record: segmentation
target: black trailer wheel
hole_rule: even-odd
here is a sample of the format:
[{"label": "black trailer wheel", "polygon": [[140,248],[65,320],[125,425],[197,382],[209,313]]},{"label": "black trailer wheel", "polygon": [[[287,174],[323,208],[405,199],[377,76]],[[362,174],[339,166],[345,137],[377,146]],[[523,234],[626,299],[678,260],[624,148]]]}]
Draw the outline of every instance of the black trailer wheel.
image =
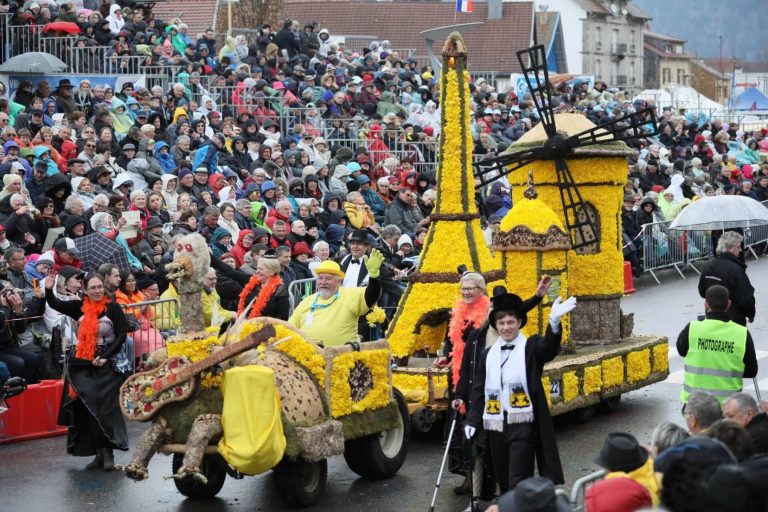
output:
[{"label": "black trailer wheel", "polygon": [[619,395],[608,397],[604,399],[601,403],[601,410],[605,412],[610,412],[608,413],[616,412],[620,408],[621,400],[621,395]]},{"label": "black trailer wheel", "polygon": [[397,389],[392,389],[400,414],[399,426],[394,429],[347,441],[345,445],[344,457],[350,469],[362,477],[369,479],[379,479],[388,478],[396,474],[404,462],[406,457],[410,435],[410,417],[405,399]]},{"label": "black trailer wheel", "polygon": [[[212,455],[205,455],[202,460],[200,469],[207,479],[209,481],[205,484],[191,477],[186,477],[182,479],[173,479],[174,483],[178,491],[183,495],[190,498],[201,499],[206,499],[213,498],[221,489],[224,483],[226,476],[225,470],[217,464]],[[179,453],[173,453],[172,468],[174,475],[182,467],[184,455]]]},{"label": "black trailer wheel", "polygon": [[312,506],[318,502],[326,486],[327,474],[327,463],[325,459],[315,462],[310,462],[303,459],[294,460],[284,459],[274,468],[273,478],[276,489],[281,498],[291,505],[306,507]]},{"label": "black trailer wheel", "polygon": [[573,416],[578,422],[582,423],[586,423],[590,421],[596,414],[601,405],[599,403],[578,409],[572,412]]}]

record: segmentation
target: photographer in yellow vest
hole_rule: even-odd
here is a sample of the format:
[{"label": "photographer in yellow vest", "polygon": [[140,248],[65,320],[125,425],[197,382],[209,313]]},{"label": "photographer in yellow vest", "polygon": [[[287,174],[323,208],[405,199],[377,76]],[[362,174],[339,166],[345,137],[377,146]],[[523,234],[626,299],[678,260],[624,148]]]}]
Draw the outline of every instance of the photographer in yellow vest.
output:
[{"label": "photographer in yellow vest", "polygon": [[705,319],[691,322],[681,331],[676,344],[678,353],[684,358],[684,381],[680,399],[686,403],[691,392],[700,391],[711,394],[722,403],[729,395],[742,390],[744,378],[754,378],[757,374],[758,368],[753,340],[747,328],[729,319],[728,310],[731,303],[728,290],[724,286],[716,285],[707,288],[705,296]]}]

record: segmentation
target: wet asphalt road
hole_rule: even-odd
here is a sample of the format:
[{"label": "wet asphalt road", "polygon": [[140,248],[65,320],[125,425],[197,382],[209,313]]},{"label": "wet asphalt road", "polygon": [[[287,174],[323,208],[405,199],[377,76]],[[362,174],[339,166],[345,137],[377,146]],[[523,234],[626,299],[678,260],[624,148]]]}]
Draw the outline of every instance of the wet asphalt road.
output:
[{"label": "wet asphalt road", "polygon": [[[173,511],[195,512],[288,510],[273,489],[271,476],[248,477],[239,481],[228,478],[217,498],[205,501],[187,500],[177,492],[172,482],[161,478],[171,474],[171,458],[157,454],[150,466],[150,479],[140,483],[131,482],[120,474],[82,470],[88,459],[69,457],[65,452],[63,436],[47,439],[0,446],[0,512],[53,512],[120,511],[160,512]],[[682,373],[682,361],[672,348],[670,356],[671,375],[668,380],[624,396],[619,411],[598,415],[584,425],[570,418],[556,418],[556,432],[568,487],[578,478],[596,469],[592,461],[607,433],[618,430],[631,432],[643,442],[647,442],[655,425],[667,419],[682,424],[678,398]],[[329,462],[328,483],[320,503],[310,510],[317,511],[415,512],[428,510],[442,454],[442,447],[439,436],[422,436],[413,438],[405,465],[395,477],[386,481],[370,482],[361,480],[347,468],[342,457],[335,457]],[[635,312],[635,333],[666,335],[674,342],[681,328],[704,308],[696,290],[698,276],[689,270],[684,281],[674,271],[660,274],[663,285],[658,287],[647,275],[637,284],[638,292],[622,301],[625,312]],[[768,303],[768,257],[758,261],[750,260],[748,273],[757,290],[758,313],[756,322],[749,326],[757,345],[759,364],[768,364],[768,344],[763,333],[768,332],[768,317],[763,306]],[[451,488],[462,481],[458,476],[446,474],[438,496],[436,511],[462,511],[467,502],[453,495]],[[140,424],[130,424],[129,429],[131,444],[135,442],[145,427]],[[760,369],[761,387],[764,394],[768,393],[768,371]],[[130,457],[127,452],[116,453],[117,463],[126,463]]]}]

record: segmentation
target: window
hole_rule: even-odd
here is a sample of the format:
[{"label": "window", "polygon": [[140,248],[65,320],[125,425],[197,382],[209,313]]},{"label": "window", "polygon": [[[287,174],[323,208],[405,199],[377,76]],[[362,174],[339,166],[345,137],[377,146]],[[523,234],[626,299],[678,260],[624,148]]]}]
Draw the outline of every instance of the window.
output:
[{"label": "window", "polygon": [[[601,232],[600,219],[598,212],[594,206],[586,202],[583,209],[581,207],[577,212],[577,222],[581,223],[587,221],[587,215],[591,223],[591,227],[589,224],[583,225],[579,228],[572,229],[572,238],[576,245],[580,244],[582,240],[582,231],[587,245],[582,246],[574,251],[578,254],[595,254],[599,253],[600,249],[599,241],[596,235]],[[592,229],[592,225],[597,230],[596,234]]]},{"label": "window", "polygon": [[685,85],[685,73],[684,69],[677,69],[677,84],[680,85]]},{"label": "window", "polygon": [[662,81],[661,85],[664,85],[670,83],[672,79],[671,69],[666,67],[662,69]]}]

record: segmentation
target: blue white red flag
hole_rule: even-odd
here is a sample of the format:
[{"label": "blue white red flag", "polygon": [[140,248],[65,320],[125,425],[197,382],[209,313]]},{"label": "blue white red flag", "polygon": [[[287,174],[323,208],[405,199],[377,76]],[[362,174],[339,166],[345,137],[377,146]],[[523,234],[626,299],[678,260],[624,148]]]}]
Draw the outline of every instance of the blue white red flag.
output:
[{"label": "blue white red flag", "polygon": [[457,0],[456,4],[456,8],[457,12],[473,12],[473,4],[472,0]]}]

